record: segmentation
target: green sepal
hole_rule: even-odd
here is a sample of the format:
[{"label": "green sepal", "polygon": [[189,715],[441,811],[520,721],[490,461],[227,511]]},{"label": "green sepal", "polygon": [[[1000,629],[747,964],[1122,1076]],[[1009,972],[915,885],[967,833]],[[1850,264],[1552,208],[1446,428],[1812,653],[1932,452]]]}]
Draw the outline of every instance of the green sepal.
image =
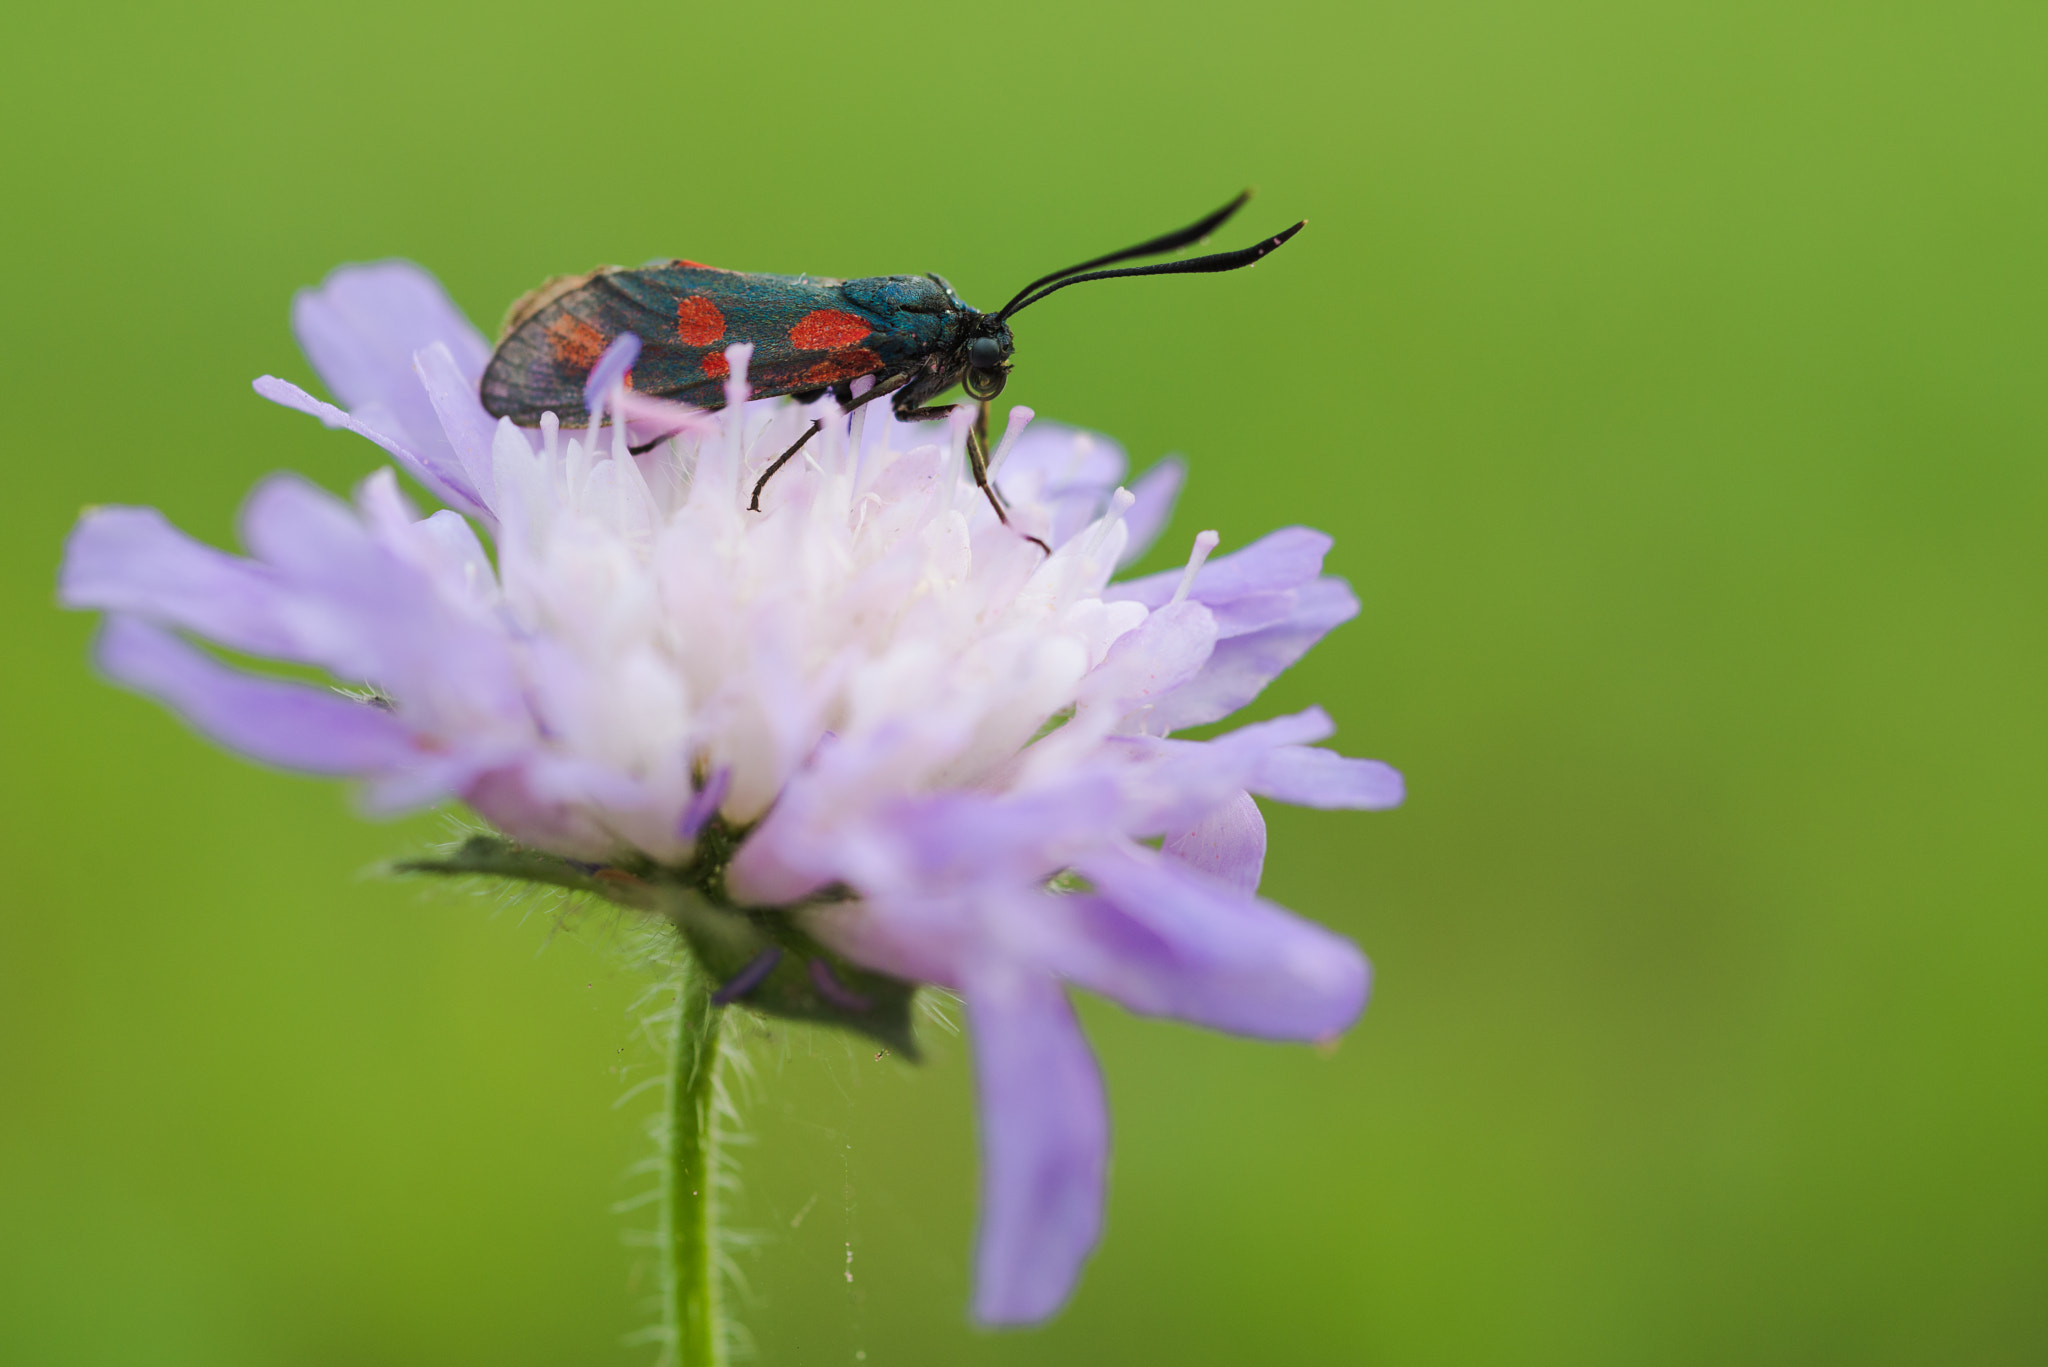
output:
[{"label": "green sepal", "polygon": [[395,861],[391,867],[394,872],[498,877],[545,884],[617,900],[610,885],[596,876],[607,866],[588,864],[532,850],[501,838],[478,834],[471,836],[446,856]]},{"label": "green sepal", "polygon": [[[741,1003],[766,1015],[836,1025],[867,1035],[912,1061],[919,1057],[910,1011],[917,985],[859,967],[825,947],[800,928],[787,909],[720,908],[689,886],[656,884],[657,912],[677,926],[713,981],[729,982],[772,947],[783,951],[768,976],[744,994]],[[818,988],[813,964],[823,964],[834,987],[830,995]]]},{"label": "green sepal", "polygon": [[[723,859],[714,867],[671,868],[651,863],[597,865],[532,850],[500,837],[473,835],[444,857],[399,861],[395,872],[496,877],[560,887],[662,917],[678,929],[712,982],[728,983],[772,948],[782,951],[771,972],[735,1003],[769,1016],[834,1025],[868,1036],[909,1060],[920,1058],[911,1020],[916,984],[859,967],[818,942],[798,924],[803,907],[835,900],[829,897],[790,907],[742,907],[723,899]],[[822,964],[836,990],[820,991],[813,964]],[[730,840],[702,841],[708,852],[730,853]]]}]

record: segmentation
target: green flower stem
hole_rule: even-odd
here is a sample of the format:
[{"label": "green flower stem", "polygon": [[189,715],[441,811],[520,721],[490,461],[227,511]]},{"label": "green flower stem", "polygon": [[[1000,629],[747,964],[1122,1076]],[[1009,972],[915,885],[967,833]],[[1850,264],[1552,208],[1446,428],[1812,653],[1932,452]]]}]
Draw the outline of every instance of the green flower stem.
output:
[{"label": "green flower stem", "polygon": [[689,955],[678,974],[676,1028],[670,1061],[661,1225],[664,1319],[675,1367],[724,1367],[724,1337],[716,1267],[717,1210],[714,1174],[717,1160],[718,1122],[714,1100],[714,1081],[719,1059],[719,1032],[723,1010],[711,1002],[712,983]]}]

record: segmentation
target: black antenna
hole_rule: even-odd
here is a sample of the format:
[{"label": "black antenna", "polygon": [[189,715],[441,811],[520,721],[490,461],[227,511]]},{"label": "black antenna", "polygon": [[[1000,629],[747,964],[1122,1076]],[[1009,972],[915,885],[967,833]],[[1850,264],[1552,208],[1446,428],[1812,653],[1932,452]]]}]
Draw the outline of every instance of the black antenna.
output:
[{"label": "black antenna", "polygon": [[1248,188],[1220,209],[1187,227],[1132,247],[1042,276],[1021,289],[996,316],[1003,319],[1020,307],[1019,301],[1044,285],[1076,273],[1134,258],[1165,253],[1202,239],[1229,218],[1250,199],[1252,191]]},{"label": "black antenna", "polygon": [[1252,265],[1282,245],[1305,226],[1305,219],[1273,237],[1238,251],[1221,253],[1153,266],[1094,272],[1058,278],[1035,293],[1029,293],[1011,302],[996,317],[1001,320],[1072,284],[1102,279],[1186,273],[1213,273],[1230,271]]}]

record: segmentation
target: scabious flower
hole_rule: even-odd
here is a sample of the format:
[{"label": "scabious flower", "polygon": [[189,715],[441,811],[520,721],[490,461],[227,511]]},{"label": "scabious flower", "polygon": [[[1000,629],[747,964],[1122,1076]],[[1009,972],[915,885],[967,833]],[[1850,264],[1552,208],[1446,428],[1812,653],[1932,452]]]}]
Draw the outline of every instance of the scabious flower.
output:
[{"label": "scabious flower", "polygon": [[[633,394],[623,347],[593,374],[591,399],[618,419],[592,431],[524,430],[488,418],[475,395],[489,347],[426,274],[403,262],[342,269],[295,303],[294,328],[339,408],[266,376],[258,393],[373,440],[447,507],[422,518],[385,467],[344,502],[289,474],[259,484],[240,518],[245,558],[188,539],[151,508],[95,508],[73,532],[61,577],[65,603],[105,611],[98,663],[232,750],[289,769],[355,778],[379,812],[459,799],[521,845],[593,871],[690,867],[716,835],[721,896],[748,912],[773,907],[845,965],[961,993],[973,1032],[984,1156],[975,1309],[985,1323],[1033,1322],[1062,1305],[1101,1229],[1108,1128],[1102,1082],[1063,985],[1098,991],[1132,1010],[1277,1040],[1322,1040],[1347,1027],[1364,1005],[1368,967],[1353,945],[1256,897],[1267,840],[1255,796],[1316,807],[1385,808],[1402,799],[1396,772],[1316,746],[1334,728],[1318,708],[1190,742],[1170,733],[1224,720],[1358,607],[1345,583],[1320,573],[1328,538],[1294,527],[1212,560],[1215,533],[1197,536],[1185,570],[1111,584],[1164,524],[1182,476],[1170,461],[1123,490],[1124,456],[1107,440],[1014,414],[995,458],[1013,526],[1001,526],[966,473],[966,409],[949,424],[901,425],[878,404],[833,422],[746,512],[753,476],[832,402],[747,401],[745,347],[731,349],[727,408],[704,415]],[[326,671],[345,691],[244,671],[194,641]],[[861,991],[817,957],[807,973],[827,1005],[864,1006]],[[777,964],[771,947],[731,980],[720,998],[747,997]],[[674,436],[640,456],[628,444],[666,431]]]}]

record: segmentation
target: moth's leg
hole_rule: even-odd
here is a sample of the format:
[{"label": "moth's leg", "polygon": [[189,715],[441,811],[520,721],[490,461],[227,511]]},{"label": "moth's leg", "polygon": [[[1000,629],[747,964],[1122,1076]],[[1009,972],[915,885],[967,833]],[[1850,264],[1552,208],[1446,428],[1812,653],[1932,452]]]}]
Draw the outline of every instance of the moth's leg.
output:
[{"label": "moth's leg", "polygon": [[906,373],[900,376],[888,378],[879,382],[865,393],[840,405],[843,413],[849,413],[875,400],[895,392],[910,382],[912,376]]},{"label": "moth's leg", "polygon": [[683,431],[688,430],[686,426],[680,426],[675,429],[661,434],[643,444],[635,445],[629,444],[627,448],[630,454],[636,456],[642,455],[654,449]]},{"label": "moth's leg", "polygon": [[[822,429],[823,419],[814,421],[801,437],[771,463],[759,478],[752,492],[748,511],[760,511],[759,499],[771,477],[785,464],[814,436]],[[906,375],[879,382],[866,393],[842,406],[842,412],[850,412],[873,400],[901,388],[911,377]]]},{"label": "moth's leg", "polygon": [[989,419],[990,405],[984,400],[977,403],[976,420],[970,431],[970,450],[977,454],[977,480],[1000,514],[1005,508],[998,491],[993,484],[988,467],[992,454],[989,438]]},{"label": "moth's leg", "polygon": [[[972,473],[978,486],[985,495],[1001,523],[1006,526],[1010,525],[1004,505],[989,475],[988,420],[988,406],[985,401],[979,403],[976,421],[967,432],[967,452]],[[1025,534],[1025,538],[1038,546],[1050,557],[1051,549],[1045,542],[1033,535]]]},{"label": "moth's leg", "polygon": [[986,416],[987,406],[980,403],[976,421],[967,431],[966,451],[971,471],[977,485],[985,494],[992,508],[1004,526],[1008,524],[1007,513],[987,474],[988,453],[986,445]]},{"label": "moth's leg", "polygon": [[679,433],[670,431],[643,444],[637,445],[628,444],[627,451],[635,457],[648,453]]},{"label": "moth's leg", "polygon": [[[984,401],[980,404],[975,424],[969,428],[967,447],[970,465],[978,487],[983,491],[1000,521],[1006,526],[1010,524],[1005,509],[986,471],[988,404]],[[895,411],[898,420],[911,422],[939,420],[949,416],[956,405],[944,404]],[[1037,545],[1050,557],[1051,548],[1039,538],[1026,534],[1026,539]]]},{"label": "moth's leg", "polygon": [[773,461],[759,478],[753,490],[748,511],[760,511],[759,500],[765,486],[772,476],[785,464],[814,436],[822,429],[823,420],[814,420],[801,437]]}]

